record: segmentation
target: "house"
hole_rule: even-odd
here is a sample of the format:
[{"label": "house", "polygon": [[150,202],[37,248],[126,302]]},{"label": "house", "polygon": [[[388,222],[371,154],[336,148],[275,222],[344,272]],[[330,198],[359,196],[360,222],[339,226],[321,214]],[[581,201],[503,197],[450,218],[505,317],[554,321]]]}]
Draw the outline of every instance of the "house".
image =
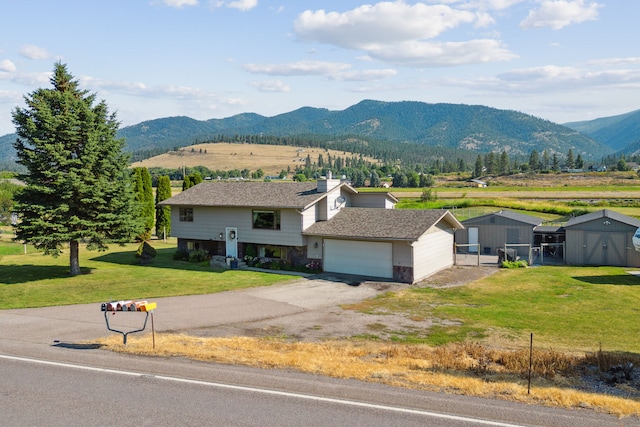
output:
[{"label": "house", "polygon": [[290,262],[294,265],[316,264],[324,271],[380,277],[404,282],[413,283],[437,271],[453,265],[453,231],[463,227],[450,212],[441,210],[394,210],[397,199],[389,193],[361,193],[347,183],[330,177],[316,182],[229,182],[205,181],[159,204],[171,206],[172,235],[178,238],[178,249],[189,251],[202,248],[212,255],[222,255],[242,258],[249,249],[261,257]]},{"label": "house", "polygon": [[497,248],[503,248],[507,245],[524,245],[511,248],[517,249],[520,256],[529,256],[529,249],[526,245],[534,245],[534,228],[542,224],[544,219],[507,210],[501,210],[497,212],[487,214],[462,221],[464,228],[457,231],[455,237],[456,244],[480,245],[478,246],[469,246],[469,251],[476,253],[480,249],[485,255],[497,255]]},{"label": "house", "polygon": [[626,266],[640,267],[640,253],[634,248],[633,237],[640,226],[640,220],[606,209],[575,217],[570,219],[564,227],[566,236],[566,263],[574,265],[593,265]]},{"label": "house", "polygon": [[469,182],[474,186],[480,188],[485,188],[488,186],[487,182],[477,179],[469,179],[468,182]]}]

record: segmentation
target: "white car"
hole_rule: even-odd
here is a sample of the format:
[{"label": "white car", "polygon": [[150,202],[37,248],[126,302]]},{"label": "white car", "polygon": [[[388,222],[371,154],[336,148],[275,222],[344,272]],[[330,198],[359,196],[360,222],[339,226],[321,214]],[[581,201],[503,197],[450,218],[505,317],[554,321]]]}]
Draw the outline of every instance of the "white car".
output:
[{"label": "white car", "polygon": [[635,233],[632,239],[632,242],[634,246],[635,250],[640,252],[640,228],[638,228]]}]

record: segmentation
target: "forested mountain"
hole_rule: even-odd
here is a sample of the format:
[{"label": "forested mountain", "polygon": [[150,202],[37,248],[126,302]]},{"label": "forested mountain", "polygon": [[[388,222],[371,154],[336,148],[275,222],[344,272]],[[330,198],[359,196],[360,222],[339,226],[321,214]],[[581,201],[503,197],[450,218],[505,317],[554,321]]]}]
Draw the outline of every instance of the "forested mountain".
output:
[{"label": "forested mountain", "polygon": [[582,133],[618,152],[629,153],[637,152],[640,145],[640,110],[636,110],[625,114],[585,121],[567,123],[564,125]]},{"label": "forested mountain", "polygon": [[[386,102],[365,100],[344,110],[338,111],[308,107],[271,117],[250,113],[241,114],[227,118],[201,121],[185,117],[172,117],[148,121],[120,129],[119,136],[126,138],[128,151],[134,153],[136,158],[149,157],[179,147],[201,142],[218,140],[222,134],[229,139],[254,139],[258,136],[268,137],[346,141],[354,136],[362,147],[374,145],[388,154],[406,149],[415,151],[415,143],[445,156],[453,152],[470,153],[507,152],[511,157],[528,156],[531,151],[557,153],[562,157],[571,149],[574,155],[581,155],[584,159],[595,160],[614,150],[570,128],[522,113],[481,106],[450,104],[431,104],[420,102]],[[14,135],[0,139],[0,155],[6,158],[14,155],[12,145],[15,139]]]}]

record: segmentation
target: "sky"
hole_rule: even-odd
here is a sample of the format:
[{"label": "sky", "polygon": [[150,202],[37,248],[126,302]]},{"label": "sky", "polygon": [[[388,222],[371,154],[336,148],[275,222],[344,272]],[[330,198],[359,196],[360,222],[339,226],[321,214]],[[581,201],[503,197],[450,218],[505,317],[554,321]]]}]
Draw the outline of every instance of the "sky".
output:
[{"label": "sky", "polygon": [[97,95],[117,115],[122,127],[157,118],[183,116],[204,120],[251,112],[270,117],[308,106],[340,111],[365,99],[480,105],[523,112],[558,123],[607,117],[640,109],[640,24],[640,2],[636,0],[404,0],[393,1],[329,0],[2,0],[0,11],[0,136],[15,132],[10,113],[17,107],[24,107],[23,97],[39,88],[51,88],[49,78],[56,62],[61,61],[84,88]]}]

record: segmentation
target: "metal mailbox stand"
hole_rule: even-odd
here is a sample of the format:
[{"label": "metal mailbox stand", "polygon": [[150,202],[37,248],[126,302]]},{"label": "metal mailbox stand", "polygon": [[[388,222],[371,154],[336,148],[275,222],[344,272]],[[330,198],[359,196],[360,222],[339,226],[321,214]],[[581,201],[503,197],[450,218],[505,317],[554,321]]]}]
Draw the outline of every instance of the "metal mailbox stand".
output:
[{"label": "metal mailbox stand", "polygon": [[148,319],[151,312],[147,311],[145,318],[144,323],[141,329],[134,330],[125,332],[125,331],[118,330],[111,328],[109,322],[108,317],[108,313],[114,313],[112,314],[119,313],[116,311],[104,311],[104,315],[107,328],[110,331],[122,334],[123,336],[123,344],[126,345],[127,343],[127,338],[128,334],[140,332],[145,330]]}]

